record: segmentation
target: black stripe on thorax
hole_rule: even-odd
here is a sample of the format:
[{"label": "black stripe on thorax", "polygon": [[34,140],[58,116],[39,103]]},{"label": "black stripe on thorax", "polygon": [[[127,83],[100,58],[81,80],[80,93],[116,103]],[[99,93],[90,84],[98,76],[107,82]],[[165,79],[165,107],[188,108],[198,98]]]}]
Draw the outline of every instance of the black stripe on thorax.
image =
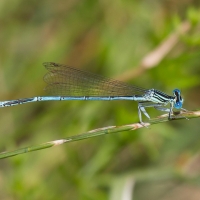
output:
[{"label": "black stripe on thorax", "polygon": [[155,90],[154,88],[154,92],[153,97],[164,103],[169,102],[169,100],[173,100],[175,98],[172,96],[168,95],[165,93],[158,90]]}]

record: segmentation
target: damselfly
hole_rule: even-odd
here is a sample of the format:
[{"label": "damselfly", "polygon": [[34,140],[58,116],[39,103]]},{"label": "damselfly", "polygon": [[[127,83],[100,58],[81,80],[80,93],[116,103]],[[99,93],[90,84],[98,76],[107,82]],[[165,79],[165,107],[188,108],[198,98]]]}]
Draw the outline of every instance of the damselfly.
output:
[{"label": "damselfly", "polygon": [[[47,62],[43,64],[49,72],[44,76],[44,81],[48,84],[45,89],[48,92],[54,96],[39,96],[14,100],[2,101],[0,103],[0,107],[12,106],[31,102],[44,101],[50,101],[73,100],[105,100],[103,101],[112,100],[129,100],[138,101],[138,111],[140,123],[142,123],[142,112],[147,118],[151,119],[145,108],[149,107],[153,107],[158,110],[168,112],[170,120],[173,112],[173,108],[178,109],[182,109],[183,100],[179,89],[173,89],[173,96],[168,95],[161,91],[154,89],[145,89],[124,83],[117,80],[108,79],[98,75],[68,66],[55,63],[51,62]],[[165,107],[169,104],[169,108]]]}]

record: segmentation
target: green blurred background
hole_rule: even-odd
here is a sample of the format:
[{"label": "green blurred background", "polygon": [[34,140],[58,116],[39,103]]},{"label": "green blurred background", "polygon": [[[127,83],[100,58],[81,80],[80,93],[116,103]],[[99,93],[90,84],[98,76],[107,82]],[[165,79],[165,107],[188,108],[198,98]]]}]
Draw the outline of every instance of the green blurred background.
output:
[{"label": "green blurred background", "polygon": [[[78,1],[74,0],[12,1],[0,0],[0,95],[2,100],[16,99],[41,95],[45,95],[44,89],[45,85],[42,78],[46,71],[41,63],[51,61],[69,65],[94,72],[108,77],[119,78],[124,74],[133,70],[135,74],[140,68],[141,60],[170,36],[186,21],[190,26],[190,30],[179,37],[176,44],[162,60],[152,68],[146,69],[133,78],[128,78],[124,81],[146,88],[156,88],[171,94],[174,88],[181,88],[185,100],[184,107],[189,110],[199,108],[200,86],[200,15],[199,0],[149,0],[143,1],[119,0],[111,1],[101,0],[97,1],[87,0]],[[173,200],[200,199],[200,136],[199,119],[193,119],[160,124],[134,131],[103,136],[68,144],[53,148],[21,155],[0,161],[0,199],[93,199],[98,200],[107,199],[115,200],[122,199],[126,200],[133,199],[146,200],[153,199]],[[21,148],[82,133],[96,128],[133,123],[138,121],[137,108],[137,103],[128,101],[112,102],[40,102],[0,109],[1,118],[0,123],[0,147],[1,151],[15,150]],[[152,117],[162,113],[149,108],[149,112]]]}]

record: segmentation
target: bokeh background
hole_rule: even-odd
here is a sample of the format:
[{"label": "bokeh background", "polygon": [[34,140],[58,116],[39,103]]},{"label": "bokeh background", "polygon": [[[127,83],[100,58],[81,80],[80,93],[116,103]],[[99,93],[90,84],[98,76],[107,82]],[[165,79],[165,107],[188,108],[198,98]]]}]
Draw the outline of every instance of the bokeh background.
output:
[{"label": "bokeh background", "polygon": [[[100,74],[105,76],[119,79],[146,88],[157,88],[171,95],[173,88],[180,88],[185,99],[184,107],[189,110],[200,108],[200,66],[200,9],[198,0],[148,0],[144,1],[124,0],[107,1],[75,0],[12,1],[0,0],[0,95],[1,101],[41,95],[45,95],[43,77],[47,70],[41,64],[48,61],[66,64]],[[193,119],[159,124],[135,131],[103,136],[71,143],[53,148],[20,155],[0,161],[0,199],[93,199],[97,200],[108,199],[115,200],[122,199],[127,200],[131,199],[146,200],[200,199],[200,136],[199,119]],[[137,103],[128,101],[110,102],[67,102],[39,102],[0,109],[0,152],[13,150],[82,133],[97,128],[115,125],[123,125],[138,122]],[[147,55],[164,43],[167,47],[169,38],[186,23],[188,29],[181,32],[167,51],[157,63],[145,68],[141,63]],[[162,113],[149,108],[149,112],[152,117]],[[162,49],[156,52],[156,57],[162,54]]]}]

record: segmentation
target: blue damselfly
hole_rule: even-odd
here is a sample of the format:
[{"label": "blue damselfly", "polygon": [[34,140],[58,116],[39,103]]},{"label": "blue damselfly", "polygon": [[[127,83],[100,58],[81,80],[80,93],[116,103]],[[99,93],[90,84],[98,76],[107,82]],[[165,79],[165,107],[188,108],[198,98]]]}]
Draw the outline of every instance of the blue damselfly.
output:
[{"label": "blue damselfly", "polygon": [[[44,101],[78,100],[129,100],[138,101],[138,109],[139,119],[142,124],[142,116],[141,111],[147,118],[151,119],[145,108],[149,107],[153,107],[158,110],[168,112],[170,120],[173,112],[173,108],[178,109],[182,109],[183,100],[179,89],[174,89],[172,96],[168,95],[161,91],[154,89],[145,89],[124,83],[120,81],[114,80],[107,78],[88,72],[68,66],[55,63],[51,62],[47,62],[43,64],[49,72],[44,76],[44,81],[48,84],[45,89],[49,93],[54,96],[39,96],[14,100],[2,101],[0,103],[0,107],[12,106],[31,102]],[[169,104],[169,108],[165,107]]]}]

